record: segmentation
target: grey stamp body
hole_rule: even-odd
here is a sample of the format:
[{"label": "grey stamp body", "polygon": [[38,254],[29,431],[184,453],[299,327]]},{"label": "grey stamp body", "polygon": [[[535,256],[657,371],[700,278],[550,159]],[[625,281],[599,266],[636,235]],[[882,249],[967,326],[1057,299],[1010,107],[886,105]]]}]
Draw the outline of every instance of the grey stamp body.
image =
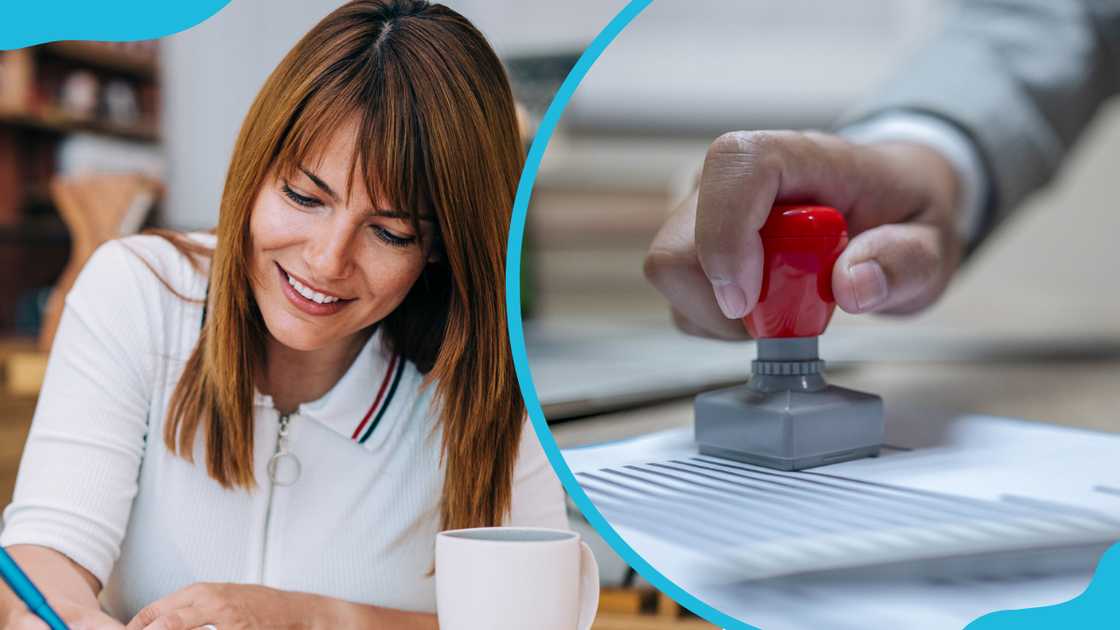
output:
[{"label": "grey stamp body", "polygon": [[828,385],[822,375],[823,363],[817,355],[817,337],[806,338],[764,339],[758,341],[758,359],[752,363],[752,377],[747,384],[700,394],[695,401],[695,436],[701,453],[782,470],[798,470],[870,456],[878,455],[883,438],[884,425],[882,399],[876,395]]}]

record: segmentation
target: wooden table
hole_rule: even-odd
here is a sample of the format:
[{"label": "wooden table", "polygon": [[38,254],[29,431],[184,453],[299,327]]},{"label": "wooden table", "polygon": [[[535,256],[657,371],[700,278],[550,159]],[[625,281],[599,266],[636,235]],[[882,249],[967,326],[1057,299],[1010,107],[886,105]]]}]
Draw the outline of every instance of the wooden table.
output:
[{"label": "wooden table", "polygon": [[593,625],[593,630],[709,630],[716,627],[699,619],[669,619],[655,616],[643,615],[600,614]]}]

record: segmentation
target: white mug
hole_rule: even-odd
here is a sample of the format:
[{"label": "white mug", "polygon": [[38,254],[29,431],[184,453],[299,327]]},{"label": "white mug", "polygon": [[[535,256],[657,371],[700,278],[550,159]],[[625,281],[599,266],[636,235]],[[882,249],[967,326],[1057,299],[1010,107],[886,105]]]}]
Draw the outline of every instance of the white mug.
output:
[{"label": "white mug", "polygon": [[599,596],[598,566],[590,549],[575,532],[540,528],[491,527],[444,531],[438,534],[436,544],[436,584],[438,621],[442,630],[589,630],[595,617]]}]

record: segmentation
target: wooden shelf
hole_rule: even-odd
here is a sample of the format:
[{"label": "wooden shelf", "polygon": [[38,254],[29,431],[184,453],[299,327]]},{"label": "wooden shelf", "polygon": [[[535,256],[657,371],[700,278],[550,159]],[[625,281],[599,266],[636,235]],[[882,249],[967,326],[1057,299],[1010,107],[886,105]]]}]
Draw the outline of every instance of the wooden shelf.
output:
[{"label": "wooden shelf", "polygon": [[34,352],[38,350],[37,340],[33,337],[14,335],[0,335],[0,362],[4,361],[13,354],[19,354],[27,352]]},{"label": "wooden shelf", "polygon": [[35,339],[23,337],[0,337],[0,384],[4,385],[0,391],[0,400],[9,400],[37,396],[42,382],[48,355],[39,350]]},{"label": "wooden shelf", "polygon": [[12,398],[37,397],[43,383],[48,357],[46,353],[38,350],[11,354],[5,359],[5,380],[6,396]]},{"label": "wooden shelf", "polygon": [[0,337],[0,507],[10,502],[20,459],[36,404],[36,395],[26,393],[25,384],[16,382],[17,393],[13,395],[9,390],[8,370],[13,369],[10,363],[15,359],[14,370],[21,372],[17,377],[22,376],[27,368],[20,363],[28,356],[34,356],[37,351],[37,343],[35,339],[22,337]]},{"label": "wooden shelf", "polygon": [[68,116],[60,112],[56,113],[36,114],[12,111],[0,111],[0,125],[16,126],[61,134],[78,131],[82,131],[124,139],[157,143],[159,139],[158,129],[151,125],[124,126],[93,119],[79,119]]},{"label": "wooden shelf", "polygon": [[[64,166],[63,153],[77,134],[138,143],[137,156],[144,157],[160,144],[160,47],[154,40],[130,45],[83,41],[62,41],[0,53],[3,92],[0,101],[0,190],[7,194],[0,201],[0,289],[11,298],[0,304],[0,334],[29,331],[41,324],[43,288],[57,283],[71,253],[71,234],[60,217],[49,187]],[[116,152],[109,142],[90,143],[90,152],[110,156]],[[82,168],[101,166],[96,154],[86,157]],[[129,92],[135,105],[133,109],[127,97]],[[72,108],[62,108],[62,103],[72,103]],[[108,113],[122,112],[110,119]]]},{"label": "wooden shelf", "polygon": [[11,500],[21,455],[26,441],[36,404],[36,398],[30,397],[9,398],[0,392],[0,506],[6,506]]},{"label": "wooden shelf", "polygon": [[154,78],[158,71],[158,65],[155,58],[149,54],[132,52],[86,41],[61,41],[46,44],[40,47],[42,51],[54,56],[64,58],[100,68],[142,78]]}]

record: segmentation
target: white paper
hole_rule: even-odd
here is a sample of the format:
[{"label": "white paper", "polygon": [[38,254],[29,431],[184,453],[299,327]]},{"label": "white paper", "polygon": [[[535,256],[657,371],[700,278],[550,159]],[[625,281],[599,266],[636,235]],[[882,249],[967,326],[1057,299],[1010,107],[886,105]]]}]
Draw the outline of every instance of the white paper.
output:
[{"label": "white paper", "polygon": [[730,615],[767,628],[828,627],[958,627],[988,611],[1061,602],[1084,590],[1098,555],[1120,536],[1120,436],[987,416],[939,417],[936,412],[891,413],[887,427],[887,448],[881,456],[822,467],[799,473],[787,473],[698,455],[688,428],[605,445],[564,450],[565,458],[591,498],[624,539],[647,561],[679,586]]}]

